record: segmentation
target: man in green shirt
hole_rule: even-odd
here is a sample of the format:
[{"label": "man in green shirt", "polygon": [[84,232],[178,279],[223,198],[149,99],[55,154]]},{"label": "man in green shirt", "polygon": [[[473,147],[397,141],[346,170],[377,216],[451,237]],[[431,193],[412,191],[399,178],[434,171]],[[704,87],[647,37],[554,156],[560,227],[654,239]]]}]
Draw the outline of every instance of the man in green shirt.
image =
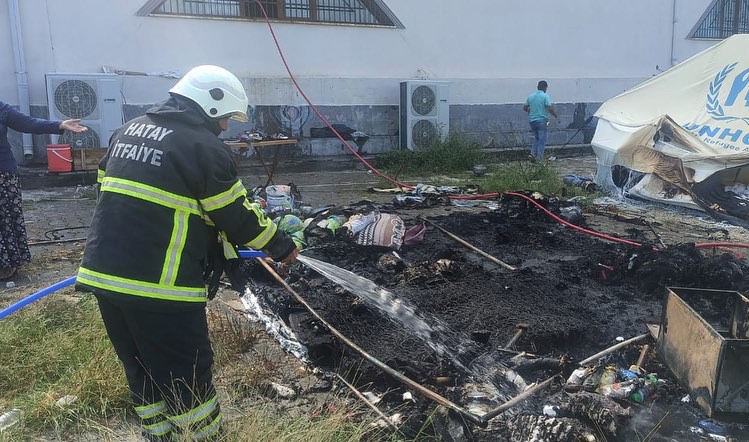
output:
[{"label": "man in green shirt", "polygon": [[542,80],[538,82],[537,91],[528,97],[523,108],[529,115],[529,121],[534,137],[534,141],[531,147],[530,156],[532,161],[542,160],[547,136],[547,127],[549,123],[549,113],[558,119],[558,115],[552,106],[552,102],[550,97],[546,92],[548,86],[547,82]]}]

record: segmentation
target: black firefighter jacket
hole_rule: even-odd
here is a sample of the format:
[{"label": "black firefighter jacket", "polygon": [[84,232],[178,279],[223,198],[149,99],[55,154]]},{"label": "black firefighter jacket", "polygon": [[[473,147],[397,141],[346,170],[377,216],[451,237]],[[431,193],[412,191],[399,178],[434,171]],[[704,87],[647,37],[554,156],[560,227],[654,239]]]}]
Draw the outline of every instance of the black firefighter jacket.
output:
[{"label": "black firefighter jacket", "polygon": [[264,251],[277,260],[283,259],[295,249],[294,242],[246,198],[246,190],[240,181],[229,150],[217,136],[221,131],[216,121],[208,118],[190,101],[173,95],[170,99],[149,109],[146,115],[130,121],[112,135],[108,152],[99,165],[98,178],[100,192],[77,280],[77,288],[87,291],[97,290],[170,301],[205,302],[206,294],[203,272],[208,251],[218,243],[217,230],[224,232],[231,243]]}]

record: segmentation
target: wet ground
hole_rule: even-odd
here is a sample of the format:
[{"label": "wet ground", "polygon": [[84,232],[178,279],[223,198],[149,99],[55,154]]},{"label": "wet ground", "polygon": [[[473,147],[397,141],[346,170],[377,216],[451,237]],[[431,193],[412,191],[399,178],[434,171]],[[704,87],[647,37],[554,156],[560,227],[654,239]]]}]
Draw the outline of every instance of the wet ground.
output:
[{"label": "wet ground", "polygon": [[[391,291],[397,299],[413,308],[417,317],[434,327],[428,340],[418,336],[404,319],[395,320],[363,300],[301,265],[290,272],[291,284],[325,320],[378,360],[457,404],[467,407],[469,385],[479,385],[478,391],[496,388],[482,410],[490,409],[518,392],[504,376],[486,376],[495,367],[515,368],[528,385],[563,371],[565,378],[577,362],[625,338],[647,333],[646,322],[660,322],[666,286],[745,290],[749,269],[740,249],[736,254],[722,249],[696,249],[692,243],[718,241],[749,242],[746,230],[712,221],[698,212],[644,204],[599,200],[584,211],[584,227],[645,245],[640,247],[602,240],[564,226],[518,197],[497,200],[497,210],[439,205],[431,207],[395,207],[392,194],[367,192],[368,188],[386,185],[353,163],[340,171],[314,170],[298,174],[283,166],[275,182],[297,184],[304,203],[312,207],[333,206],[328,214],[351,215],[375,210],[400,215],[408,229],[421,222],[421,216],[513,267],[514,271],[481,257],[429,223],[424,241],[398,249],[396,257],[389,249],[354,244],[347,236],[312,226],[308,231],[308,255],[354,272]],[[602,440],[704,440],[690,429],[706,416],[692,403],[681,402],[686,393],[656,354],[647,359],[646,369],[666,381],[656,398],[639,405],[627,399],[598,405],[594,398],[565,393],[557,381],[533,399],[492,420],[487,428],[462,424],[454,417],[445,420],[444,431],[434,430],[442,439],[469,440],[531,440],[531,433],[561,425],[570,431],[545,436],[547,440],[572,440],[590,433]],[[84,244],[75,240],[84,236],[94,203],[90,186],[25,191],[24,206],[34,261],[14,278],[16,286],[0,293],[2,304],[74,274]],[[408,390],[332,337],[308,311],[257,269],[250,268],[256,291],[297,332],[315,364],[344,375],[362,389],[383,395],[380,407],[389,414],[401,412],[404,433],[410,436],[422,430],[426,418],[434,413],[434,403],[414,393],[414,401],[404,401],[402,394]],[[558,167],[565,173],[592,176],[595,169],[594,156],[558,160]],[[522,368],[510,353],[501,351],[521,323],[528,327],[511,349],[535,354],[535,366]],[[635,362],[646,340],[612,356],[607,362],[626,367]],[[591,408],[614,410],[622,406],[615,431],[600,429],[607,419],[591,416]],[[740,425],[724,423],[736,440],[749,440],[749,434]],[[247,187],[262,184],[255,170],[242,169]],[[554,418],[543,416],[543,406],[553,404],[564,411]],[[542,199],[541,203],[556,211],[555,203]],[[49,244],[49,240],[73,241]]]}]

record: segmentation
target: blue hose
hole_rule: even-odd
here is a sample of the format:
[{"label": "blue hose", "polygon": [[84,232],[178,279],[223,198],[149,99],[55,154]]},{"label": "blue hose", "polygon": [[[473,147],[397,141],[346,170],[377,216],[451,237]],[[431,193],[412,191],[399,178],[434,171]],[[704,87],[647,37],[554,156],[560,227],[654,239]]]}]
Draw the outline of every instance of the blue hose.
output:
[{"label": "blue hose", "polygon": [[244,249],[240,249],[238,252],[240,258],[248,259],[249,258],[264,258],[269,256],[260,251]]},{"label": "blue hose", "polygon": [[29,304],[34,302],[54,292],[63,288],[74,284],[76,280],[76,276],[74,276],[57,283],[31,295],[19,301],[0,311],[0,319],[4,319],[5,317]]},{"label": "blue hose", "polygon": [[[0,320],[20,309],[50,294],[63,288],[74,284],[76,280],[76,276],[74,276],[57,283],[31,295],[26,297],[19,301],[0,311]],[[268,257],[265,253],[253,250],[239,250],[239,257],[244,259],[255,258],[259,258]]]}]

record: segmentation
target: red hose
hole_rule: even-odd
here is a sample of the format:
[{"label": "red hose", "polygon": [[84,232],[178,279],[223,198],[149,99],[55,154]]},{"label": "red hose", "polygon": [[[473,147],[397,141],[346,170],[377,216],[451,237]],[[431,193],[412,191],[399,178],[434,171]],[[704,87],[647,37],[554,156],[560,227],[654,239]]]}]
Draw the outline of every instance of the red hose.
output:
[{"label": "red hose", "polygon": [[258,0],[254,1],[260,8],[264,16],[278,52],[290,78],[301,95],[313,111],[347,148],[364,164],[375,174],[388,181],[402,188],[410,189],[414,189],[415,186],[401,182],[389,177],[382,173],[369,163],[350,145],[318,110],[314,104],[308,98],[298,83],[286,60],[263,4]]},{"label": "red hose", "polygon": [[[319,111],[306,95],[298,83],[286,60],[263,4],[259,0],[255,0],[263,14],[280,57],[289,76],[298,91],[313,111],[321,120],[352,153],[376,175],[404,189],[415,189],[414,185],[403,183],[382,173],[363,158],[339,133]],[[530,202],[557,221],[577,231],[610,241],[641,247],[642,244],[600,233],[577,226],[558,217],[529,197],[515,192],[507,192],[504,194],[523,198]],[[749,244],[743,243],[725,243],[718,242],[712,243],[694,244],[698,248],[725,247],[749,248]],[[471,200],[497,197],[501,193],[489,193],[485,194],[456,196],[449,196],[449,199],[460,200]]]},{"label": "red hose", "polygon": [[513,192],[506,192],[505,194],[522,198],[532,203],[533,204],[549,216],[561,223],[575,230],[613,242],[617,242],[634,246],[641,247],[642,244],[635,242],[603,234],[577,226],[562,219],[532,199],[524,195]]}]

